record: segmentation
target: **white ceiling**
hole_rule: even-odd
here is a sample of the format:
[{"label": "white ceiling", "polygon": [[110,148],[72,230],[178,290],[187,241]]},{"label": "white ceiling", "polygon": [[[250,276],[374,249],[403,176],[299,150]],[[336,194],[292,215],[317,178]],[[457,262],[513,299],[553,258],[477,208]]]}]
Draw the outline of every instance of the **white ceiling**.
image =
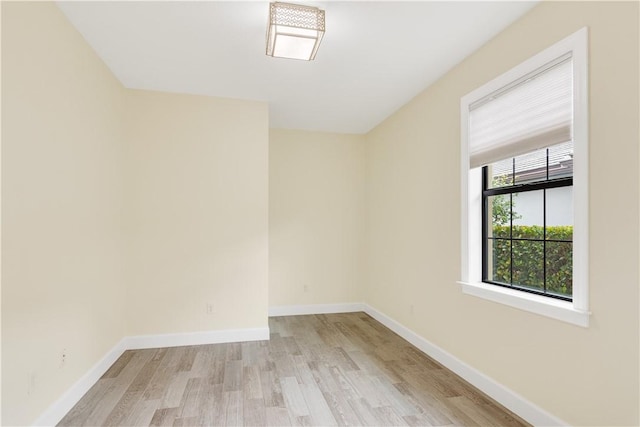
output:
[{"label": "white ceiling", "polygon": [[268,57],[264,54],[268,1],[162,2],[102,2],[58,2],[59,7],[122,83],[125,87],[202,95],[268,101],[271,127],[316,130],[345,133],[365,133],[534,6],[536,2],[507,1],[495,2],[433,2],[429,1],[397,2],[358,1],[344,2],[296,2],[326,9],[326,32],[315,61],[308,62]]}]

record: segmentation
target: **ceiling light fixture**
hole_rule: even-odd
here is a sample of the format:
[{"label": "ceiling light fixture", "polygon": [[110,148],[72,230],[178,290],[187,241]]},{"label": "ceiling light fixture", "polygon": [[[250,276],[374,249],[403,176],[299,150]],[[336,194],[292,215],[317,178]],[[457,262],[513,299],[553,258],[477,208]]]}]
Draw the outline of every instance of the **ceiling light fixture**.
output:
[{"label": "ceiling light fixture", "polygon": [[266,54],[270,56],[293,59],[308,60],[314,59],[325,31],[325,12],[319,8],[278,2],[270,3],[270,10],[267,37],[267,43]]}]

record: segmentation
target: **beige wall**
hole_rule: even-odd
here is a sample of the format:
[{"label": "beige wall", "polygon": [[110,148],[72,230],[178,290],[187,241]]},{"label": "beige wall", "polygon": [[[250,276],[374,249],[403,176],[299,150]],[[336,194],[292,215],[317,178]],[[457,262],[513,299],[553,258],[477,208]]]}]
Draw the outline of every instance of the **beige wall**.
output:
[{"label": "beige wall", "polygon": [[[2,9],[2,424],[23,425],[33,422],[126,335],[158,334],[267,326],[268,228],[268,109],[264,103],[124,90],[53,3],[4,3]],[[213,304],[213,314],[206,314],[206,304]],[[60,366],[64,349],[68,359]]]},{"label": "beige wall", "polygon": [[[123,241],[120,217],[122,206],[122,87],[53,3],[2,3],[2,421],[3,425],[30,424],[114,346],[125,334],[121,251]],[[62,351],[67,350],[67,362],[61,367]]]},{"label": "beige wall", "polygon": [[364,137],[360,135],[351,135],[272,129],[270,133],[269,152],[269,306],[362,302],[361,288],[363,268],[363,249],[365,208],[364,177]]},{"label": "beige wall", "polygon": [[[588,2],[543,2],[413,100],[367,135],[367,171],[369,226],[367,302],[475,368],[553,414],[574,425],[639,425],[639,403],[638,212],[638,176],[638,94],[639,56],[638,3]],[[585,329],[462,294],[456,282],[460,273],[460,142],[459,103],[460,97],[583,26],[590,26],[590,267],[591,327]]]},{"label": "beige wall", "polygon": [[[155,334],[260,327],[267,327],[268,232],[268,116],[266,103],[140,91],[127,91],[127,134],[126,207],[128,248],[127,253],[127,303],[128,335]],[[205,306],[212,303],[214,313],[208,315]]]}]

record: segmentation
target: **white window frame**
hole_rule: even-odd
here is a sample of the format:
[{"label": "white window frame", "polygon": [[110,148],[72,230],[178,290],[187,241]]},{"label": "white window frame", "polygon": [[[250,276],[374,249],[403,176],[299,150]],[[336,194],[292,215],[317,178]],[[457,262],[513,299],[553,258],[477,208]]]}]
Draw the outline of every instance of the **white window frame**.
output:
[{"label": "white window frame", "polygon": [[[588,174],[588,29],[585,27],[461,98],[461,279],[459,283],[464,293],[583,327],[589,327],[589,301],[588,294],[589,262],[588,229],[589,225]],[[489,284],[482,282],[482,203],[481,166],[470,170],[469,151],[469,105],[517,80],[569,52],[573,55],[573,141],[574,145],[573,172],[573,209],[574,215],[573,252],[573,301],[569,302]]]}]

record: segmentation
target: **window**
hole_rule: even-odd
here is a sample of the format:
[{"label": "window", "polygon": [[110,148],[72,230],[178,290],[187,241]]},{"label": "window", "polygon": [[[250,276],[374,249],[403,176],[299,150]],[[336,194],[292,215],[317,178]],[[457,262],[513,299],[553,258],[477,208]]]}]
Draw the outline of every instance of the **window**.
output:
[{"label": "window", "polygon": [[588,190],[587,91],[587,32],[586,27],[467,95],[461,99],[462,170],[462,239],[461,280],[462,292],[582,326],[588,326]]},{"label": "window", "polygon": [[483,282],[568,301],[572,301],[573,203],[572,191],[573,179],[573,143],[569,142],[498,162],[482,167],[482,242]]}]

